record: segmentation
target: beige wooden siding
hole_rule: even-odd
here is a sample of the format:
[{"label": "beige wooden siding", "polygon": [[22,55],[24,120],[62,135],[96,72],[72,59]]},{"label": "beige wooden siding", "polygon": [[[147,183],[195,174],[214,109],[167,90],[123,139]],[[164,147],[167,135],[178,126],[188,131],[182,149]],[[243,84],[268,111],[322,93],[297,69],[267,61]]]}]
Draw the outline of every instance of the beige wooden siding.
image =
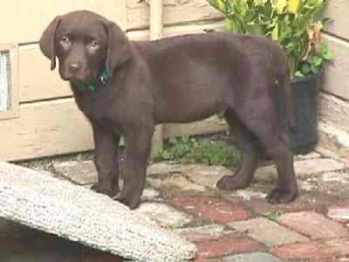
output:
[{"label": "beige wooden siding", "polygon": [[[163,17],[165,25],[195,21],[215,19],[222,17],[220,13],[208,5],[207,0],[164,0],[164,17]],[[144,28],[149,27],[149,14],[150,8],[147,0],[142,1],[136,0],[127,0],[127,28],[129,29]]]},{"label": "beige wooden siding", "polygon": [[91,132],[88,122],[84,117],[77,109],[73,99],[63,99],[60,100],[23,105],[20,108],[20,117],[12,120],[0,122],[0,134],[1,140],[0,161],[7,160],[14,160],[27,159],[87,150],[93,147]]},{"label": "beige wooden siding", "polygon": [[326,15],[332,19],[332,21],[329,25],[326,30],[333,34],[349,40],[349,1],[347,0],[330,0]]},{"label": "beige wooden siding", "polygon": [[328,92],[337,96],[347,99],[349,99],[349,42],[347,42],[331,36],[325,36],[325,39],[329,42],[330,46],[334,52],[335,58],[333,62],[327,67],[326,74],[324,89]]},{"label": "beige wooden siding", "polygon": [[22,0],[13,0],[4,2],[7,4],[1,3],[0,30],[1,42],[14,43],[25,43],[37,41],[44,29],[48,24],[56,15],[65,13],[69,11],[81,9],[91,10],[99,13],[113,20],[117,21],[120,25],[125,26],[126,22],[126,0],[76,0],[72,1],[64,0],[34,1]]},{"label": "beige wooden siding", "polygon": [[319,110],[320,120],[327,122],[330,120],[331,124],[338,127],[344,131],[349,132],[349,103],[331,95],[321,93],[319,97],[319,101],[320,105]]},{"label": "beige wooden siding", "polygon": [[19,64],[20,80],[20,101],[25,102],[46,99],[67,96],[71,95],[71,91],[67,82],[65,82],[59,77],[58,66],[55,71],[50,71],[50,62],[41,52],[37,44],[32,44],[34,45],[24,46],[19,48],[20,60]]}]

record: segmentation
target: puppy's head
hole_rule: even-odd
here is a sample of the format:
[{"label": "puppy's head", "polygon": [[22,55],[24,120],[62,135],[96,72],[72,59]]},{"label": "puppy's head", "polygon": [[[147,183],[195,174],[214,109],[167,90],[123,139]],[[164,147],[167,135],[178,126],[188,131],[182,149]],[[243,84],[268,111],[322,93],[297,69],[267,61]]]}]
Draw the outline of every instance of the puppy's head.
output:
[{"label": "puppy's head", "polygon": [[122,30],[114,23],[90,11],[75,11],[62,16],[58,16],[51,22],[43,33],[40,42],[40,47],[43,54],[51,60],[51,70],[55,69],[57,56],[59,63],[59,72],[62,79],[69,81],[87,83],[96,79],[101,72],[105,69],[112,73],[116,67],[120,66],[130,58],[129,42]]}]

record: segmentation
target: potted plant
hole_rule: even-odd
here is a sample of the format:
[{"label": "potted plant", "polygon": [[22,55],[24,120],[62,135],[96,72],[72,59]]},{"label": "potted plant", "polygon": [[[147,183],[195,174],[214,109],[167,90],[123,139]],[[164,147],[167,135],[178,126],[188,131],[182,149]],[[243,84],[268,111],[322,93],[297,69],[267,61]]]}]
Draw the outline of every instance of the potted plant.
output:
[{"label": "potted plant", "polygon": [[[328,0],[207,0],[211,5],[223,13],[225,17],[226,30],[236,32],[243,34],[251,34],[267,36],[280,43],[287,53],[289,60],[291,83],[293,89],[295,104],[296,126],[295,130],[290,131],[290,144],[291,148],[294,153],[304,154],[310,151],[314,148],[318,141],[317,122],[317,93],[320,88],[322,72],[325,64],[332,59],[333,55],[328,46],[321,38],[321,30],[328,19],[323,17],[323,12],[327,4]],[[277,102],[278,108],[282,113],[285,112],[284,106],[283,96],[280,95]]]}]

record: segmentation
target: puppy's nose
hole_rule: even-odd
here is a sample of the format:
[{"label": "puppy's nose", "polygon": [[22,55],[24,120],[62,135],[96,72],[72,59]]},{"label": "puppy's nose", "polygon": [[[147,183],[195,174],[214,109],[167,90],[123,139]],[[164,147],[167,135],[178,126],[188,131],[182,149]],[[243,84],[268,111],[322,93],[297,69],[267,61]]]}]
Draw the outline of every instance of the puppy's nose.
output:
[{"label": "puppy's nose", "polygon": [[72,63],[69,65],[69,69],[71,73],[76,73],[81,67],[82,66],[78,63]]}]

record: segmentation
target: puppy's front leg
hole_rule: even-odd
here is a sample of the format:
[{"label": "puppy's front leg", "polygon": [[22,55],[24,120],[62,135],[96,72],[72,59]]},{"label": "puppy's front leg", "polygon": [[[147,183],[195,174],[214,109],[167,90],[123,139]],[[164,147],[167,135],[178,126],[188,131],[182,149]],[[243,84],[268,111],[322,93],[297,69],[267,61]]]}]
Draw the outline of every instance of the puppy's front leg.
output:
[{"label": "puppy's front leg", "polygon": [[119,175],[118,164],[118,147],[120,136],[113,135],[112,131],[106,130],[96,125],[93,125],[93,131],[95,146],[95,163],[98,175],[98,181],[92,188],[95,192],[103,193],[107,195],[112,196],[116,195],[119,191],[119,183],[118,179]]},{"label": "puppy's front leg", "polygon": [[125,138],[126,146],[126,151],[125,168],[123,177],[124,179],[124,185],[119,196],[115,198],[121,202],[133,209],[139,205],[141,197],[145,184],[145,179],[147,163],[150,152],[152,135],[154,131],[154,127],[144,127],[140,128],[133,128],[129,130],[126,130]]}]

